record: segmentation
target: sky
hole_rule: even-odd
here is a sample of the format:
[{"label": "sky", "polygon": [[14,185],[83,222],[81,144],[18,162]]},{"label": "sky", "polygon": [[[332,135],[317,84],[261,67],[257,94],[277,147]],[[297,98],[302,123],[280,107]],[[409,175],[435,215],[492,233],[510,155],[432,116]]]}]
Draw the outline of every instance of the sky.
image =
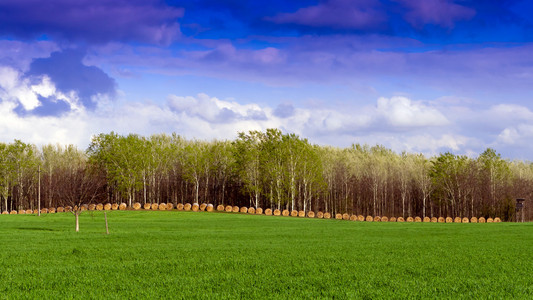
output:
[{"label": "sky", "polygon": [[0,141],[9,142],[18,139],[39,145],[54,143],[88,146],[93,135],[113,131],[120,134],[134,133],[144,135],[175,132],[189,139],[233,139],[242,131],[278,128],[287,133],[295,133],[315,144],[347,147],[355,143],[386,146],[394,150],[432,155],[447,152],[475,157],[489,147],[508,159],[533,160],[533,2],[528,0],[357,0],[292,1],[204,0],[0,0]]}]

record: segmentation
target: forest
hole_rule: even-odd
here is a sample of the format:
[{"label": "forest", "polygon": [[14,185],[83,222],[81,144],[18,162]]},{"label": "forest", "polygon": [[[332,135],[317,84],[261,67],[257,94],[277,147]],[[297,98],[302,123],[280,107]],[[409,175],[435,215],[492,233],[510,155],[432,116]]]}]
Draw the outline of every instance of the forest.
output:
[{"label": "forest", "polygon": [[413,217],[498,217],[505,221],[513,221],[515,217],[515,198],[525,198],[525,220],[533,220],[533,211],[528,201],[533,195],[533,163],[503,159],[494,149],[487,149],[476,158],[446,152],[432,157],[407,152],[397,153],[380,145],[372,146],[356,144],[346,148],[315,145],[295,134],[283,133],[277,129],[262,131],[240,132],[235,140],[188,140],[176,134],[158,134],[147,137],[134,134],[124,135],[113,133],[94,135],[87,150],[80,150],[74,145],[45,145],[40,147],[17,140],[10,143],[0,143],[0,208],[1,212],[24,209],[36,209],[39,199],[41,207],[56,207],[81,200],[99,203],[125,203],[130,207],[135,203],[206,203],[254,207],[378,216]]}]

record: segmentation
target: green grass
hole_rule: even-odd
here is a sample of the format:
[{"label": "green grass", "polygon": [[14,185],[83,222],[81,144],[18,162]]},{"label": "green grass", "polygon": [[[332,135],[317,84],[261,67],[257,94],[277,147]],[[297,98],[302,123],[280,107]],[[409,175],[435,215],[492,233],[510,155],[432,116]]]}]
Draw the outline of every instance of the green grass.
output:
[{"label": "green grass", "polygon": [[108,211],[110,235],[105,234],[103,212],[85,213],[80,217],[80,233],[74,232],[74,216],[67,213],[41,216],[27,215],[0,215],[0,298],[140,298],[309,298],[360,298],[364,299],[385,298],[533,298],[533,224],[494,223],[489,224],[374,223],[217,213],[130,211]]}]

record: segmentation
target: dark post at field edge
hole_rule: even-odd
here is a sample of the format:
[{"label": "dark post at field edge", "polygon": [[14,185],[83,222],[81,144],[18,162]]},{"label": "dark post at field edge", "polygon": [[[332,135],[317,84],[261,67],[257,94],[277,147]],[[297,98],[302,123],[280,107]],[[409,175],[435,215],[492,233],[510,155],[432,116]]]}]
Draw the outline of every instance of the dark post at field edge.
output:
[{"label": "dark post at field edge", "polygon": [[[515,218],[515,221],[518,222],[524,222],[524,210],[523,208],[525,199],[521,198],[517,198],[519,199],[516,199]],[[520,219],[522,220],[519,220]]]}]

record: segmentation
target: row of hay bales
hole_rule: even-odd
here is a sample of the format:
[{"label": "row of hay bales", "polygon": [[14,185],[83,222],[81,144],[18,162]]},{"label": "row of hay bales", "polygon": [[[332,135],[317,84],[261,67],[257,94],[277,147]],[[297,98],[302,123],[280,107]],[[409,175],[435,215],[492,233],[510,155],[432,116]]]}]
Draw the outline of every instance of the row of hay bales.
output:
[{"label": "row of hay bales", "polygon": [[[81,211],[90,210],[100,210],[98,211],[107,210],[127,210],[127,204],[123,203],[119,204],[113,203],[107,203],[105,204],[91,204],[87,205],[87,204],[82,205],[80,209]],[[72,206],[64,206],[66,207],[48,208],[42,208],[41,211],[42,214],[53,213],[71,212],[73,210]],[[3,211],[2,214],[38,214],[38,209],[30,210],[24,210],[20,209],[22,210]]]}]

